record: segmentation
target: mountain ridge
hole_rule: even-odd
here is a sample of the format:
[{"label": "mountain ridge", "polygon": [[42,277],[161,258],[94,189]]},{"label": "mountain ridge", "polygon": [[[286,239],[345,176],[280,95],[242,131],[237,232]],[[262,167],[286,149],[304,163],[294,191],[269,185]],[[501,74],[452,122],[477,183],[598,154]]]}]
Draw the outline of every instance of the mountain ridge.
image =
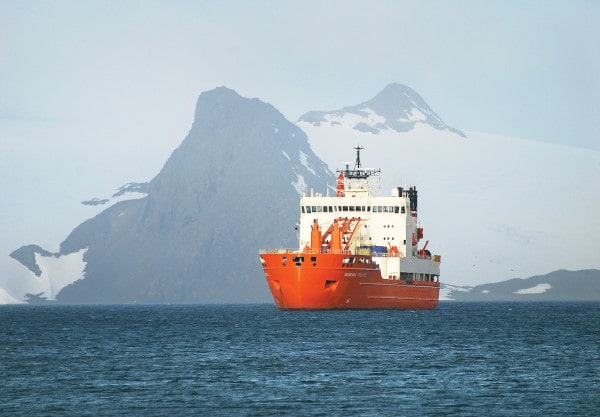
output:
[{"label": "mountain ridge", "polygon": [[[159,173],[149,183],[129,183],[119,189],[128,194],[143,194],[142,198],[117,202],[117,192],[109,207],[73,230],[61,244],[59,252],[46,251],[37,245],[27,245],[13,252],[15,258],[31,272],[29,294],[41,299],[55,299],[61,302],[257,302],[271,300],[256,255],[260,247],[293,247],[298,195],[313,189],[325,193],[336,181],[328,167],[339,168],[340,149],[349,149],[359,143],[366,148],[362,162],[384,160],[382,175],[392,179],[393,185],[419,185],[420,216],[425,222],[431,249],[439,245],[443,260],[441,282],[467,276],[484,277],[497,282],[516,271],[523,276],[535,275],[535,270],[589,266],[588,246],[562,257],[561,265],[543,254],[566,252],[562,238],[556,241],[543,229],[553,223],[553,235],[562,236],[560,210],[551,210],[557,190],[569,198],[570,209],[578,214],[566,232],[578,229],[581,241],[594,241],[594,222],[584,229],[577,222],[590,216],[590,207],[598,206],[588,192],[590,180],[569,178],[570,166],[594,163],[596,156],[562,148],[559,156],[536,144],[470,134],[468,140],[448,129],[441,130],[427,123],[416,123],[408,133],[384,128],[377,134],[355,129],[338,131],[335,124],[298,123],[310,136],[288,120],[273,106],[258,99],[243,98],[225,86],[200,94],[194,112],[194,120],[187,136],[166,161]],[[80,271],[68,271],[71,283],[63,288],[52,281],[52,275],[65,273],[60,263],[81,267]],[[531,259],[539,259],[538,268],[520,268]],[[541,172],[545,182],[528,186]],[[227,289],[242,289],[235,297]],[[450,225],[450,230],[444,237],[443,228]],[[510,216],[517,208],[519,216]],[[344,140],[334,137],[341,132]]]},{"label": "mountain ridge", "polygon": [[600,301],[600,270],[594,269],[572,271],[566,270],[558,270],[542,275],[538,275],[527,278],[515,278],[499,282],[476,285],[472,287],[468,286],[458,286],[442,283],[441,299],[449,301],[478,302],[520,302],[543,301]]},{"label": "mountain ridge", "polygon": [[389,129],[374,134],[353,129],[350,125],[298,123],[308,134],[312,149],[334,170],[348,162],[339,150],[358,144],[362,147],[361,158],[363,165],[382,170],[377,183],[379,193],[387,194],[396,187],[416,186],[419,191],[419,219],[425,227],[430,250],[443,256],[441,280],[459,283],[498,282],[511,276],[533,276],[541,271],[590,269],[599,268],[596,243],[600,228],[596,209],[600,204],[600,194],[592,192],[597,188],[596,172],[600,163],[600,153],[577,148],[499,135],[470,132],[466,139],[450,131],[437,129],[430,125],[419,123],[410,132],[399,132]]},{"label": "mountain ridge", "polygon": [[[224,86],[201,94],[196,104],[194,121],[188,135],[172,153],[158,174],[145,186],[146,197],[116,203],[74,229],[61,244],[58,257],[62,259],[81,254],[84,267],[78,279],[58,291],[55,298],[58,302],[77,303],[252,302],[267,301],[269,296],[258,258],[258,250],[263,247],[294,246],[294,228],[297,218],[297,200],[299,191],[308,188],[325,189],[335,181],[334,176],[312,151],[305,134],[271,105],[256,99],[245,98]],[[19,258],[31,261],[36,247],[30,246],[18,250]],[[28,291],[38,297],[41,291]],[[28,268],[36,270],[30,261]],[[52,299],[53,293],[44,295]]]},{"label": "mountain ridge", "polygon": [[393,83],[388,85],[373,98],[359,104],[332,111],[310,111],[304,114],[298,119],[298,123],[307,123],[316,126],[327,125],[344,125],[358,131],[379,134],[387,130],[392,130],[398,132],[409,132],[418,124],[426,124],[436,129],[455,133],[466,139],[465,133],[448,125],[436,114],[419,94],[409,87],[402,84]]}]

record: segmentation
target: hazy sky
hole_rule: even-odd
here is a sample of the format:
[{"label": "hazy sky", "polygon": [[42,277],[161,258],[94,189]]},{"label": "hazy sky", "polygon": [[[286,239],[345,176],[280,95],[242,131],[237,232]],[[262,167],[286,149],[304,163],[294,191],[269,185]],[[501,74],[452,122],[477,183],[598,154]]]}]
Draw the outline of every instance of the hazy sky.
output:
[{"label": "hazy sky", "polygon": [[0,225],[3,236],[0,256],[28,242],[55,247],[78,222],[71,210],[81,210],[80,200],[108,195],[125,182],[150,180],[190,129],[196,99],[201,92],[224,85],[247,97],[257,97],[276,106],[291,122],[308,110],[331,110],[370,99],[392,81],[413,87],[446,122],[454,127],[600,149],[600,2],[595,0],[485,1],[181,1],[50,1],[0,0],[0,187]]}]

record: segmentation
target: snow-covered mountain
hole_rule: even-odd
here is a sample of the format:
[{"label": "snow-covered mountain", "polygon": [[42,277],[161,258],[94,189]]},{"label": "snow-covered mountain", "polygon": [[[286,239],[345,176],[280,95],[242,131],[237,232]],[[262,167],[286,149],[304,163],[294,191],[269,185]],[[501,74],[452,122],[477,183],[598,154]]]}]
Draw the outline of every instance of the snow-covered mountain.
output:
[{"label": "snow-covered mountain", "polygon": [[173,152],[158,175],[148,184],[127,184],[110,198],[115,202],[134,191],[140,198],[117,202],[75,228],[61,244],[59,253],[51,253],[36,245],[27,245],[13,252],[12,257],[22,263],[27,276],[18,281],[3,282],[0,297],[10,301],[27,299],[34,302],[49,300],[80,303],[179,302],[246,302],[269,301],[270,297],[258,258],[259,249],[265,247],[290,247],[296,245],[294,228],[298,213],[298,195],[314,189],[321,190],[334,183],[334,176],[313,152],[304,133],[272,106],[259,100],[241,97],[235,91],[222,87],[203,93],[198,99],[193,126],[181,145]]},{"label": "snow-covered mountain", "polygon": [[[0,302],[57,300],[67,302],[179,302],[270,301],[256,254],[260,247],[295,247],[294,225],[298,215],[298,195],[311,190],[324,193],[336,182],[332,171],[354,160],[353,146],[362,145],[362,165],[382,169],[380,188],[385,195],[395,186],[416,186],[419,191],[419,217],[431,250],[442,255],[442,282],[457,289],[542,274],[557,270],[600,269],[600,216],[596,215],[600,200],[600,152],[477,132],[464,133],[445,124],[415,92],[395,83],[367,102],[335,112],[309,112],[295,125],[284,118],[274,107],[259,100],[244,98],[224,87],[203,93],[198,100],[193,126],[181,145],[174,151],[159,174],[149,183],[128,183],[114,193],[81,202],[84,209],[97,214],[77,227],[62,243],[59,251],[48,251],[37,245],[25,245],[11,254],[16,268],[0,277]],[[548,291],[561,285],[541,282],[514,291]]]},{"label": "snow-covered mountain", "polygon": [[591,270],[571,271],[559,270],[544,275],[531,277],[526,279],[515,278],[501,282],[474,286],[459,286],[443,283],[439,300],[466,301],[502,301],[506,302],[539,301],[600,301],[600,270]]},{"label": "snow-covered mountain", "polygon": [[[407,133],[385,128],[375,135],[368,129],[359,130],[352,124],[319,122],[302,117],[297,124],[307,133],[312,149],[334,170],[353,160],[353,146],[359,144],[365,148],[361,153],[362,165],[382,170],[381,192],[387,194],[396,186],[416,186],[419,191],[419,217],[431,250],[442,255],[442,281],[458,285],[474,285],[542,274],[561,269],[575,270],[600,268],[600,217],[597,213],[600,202],[600,152],[566,146],[477,132],[467,132],[466,138],[449,129],[444,130],[428,123],[417,123]],[[339,120],[348,120],[354,117],[354,111],[336,113]],[[369,126],[378,130],[380,115],[374,114]]]},{"label": "snow-covered mountain", "polygon": [[341,126],[368,133],[377,134],[390,130],[397,132],[409,132],[419,125],[427,125],[441,131],[449,131],[465,137],[463,132],[447,125],[429,106],[418,93],[405,85],[393,83],[387,86],[373,98],[365,102],[333,111],[309,111],[299,118],[299,123],[308,124],[315,126]]},{"label": "snow-covered mountain", "polygon": [[[66,254],[61,251],[53,252],[44,249],[38,245],[32,244],[24,246],[10,253],[10,257],[21,263],[22,268],[13,268],[12,272],[0,278],[0,304],[18,303],[26,300],[30,302],[49,300],[55,300],[58,293],[66,286],[84,277],[86,264],[83,257],[88,248]],[[89,218],[96,216],[108,207],[118,203],[143,198],[147,196],[148,183],[140,183],[130,182],[117,188],[115,192],[101,198],[97,197],[81,202],[78,217]]]}]

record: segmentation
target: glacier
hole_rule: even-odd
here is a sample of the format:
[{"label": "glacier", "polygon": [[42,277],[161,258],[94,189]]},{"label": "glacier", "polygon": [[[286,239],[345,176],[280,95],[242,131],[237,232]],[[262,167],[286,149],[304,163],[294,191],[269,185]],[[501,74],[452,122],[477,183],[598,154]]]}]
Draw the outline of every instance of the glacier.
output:
[{"label": "glacier", "polygon": [[86,263],[83,258],[88,249],[87,247],[76,252],[60,256],[53,254],[49,255],[45,255],[38,252],[34,252],[35,262],[42,274],[38,276],[32,271],[20,265],[12,271],[10,280],[4,280],[0,286],[0,304],[22,303],[26,301],[26,294],[37,295],[42,299],[49,301],[54,301],[56,296],[62,289],[78,280],[85,278],[85,269]]},{"label": "glacier", "polygon": [[463,285],[483,284],[520,276],[531,276],[561,269],[596,269],[600,267],[598,239],[600,224],[597,208],[600,204],[597,175],[600,164],[600,152],[525,139],[466,130],[466,137],[419,122],[410,132],[382,131],[377,135],[361,132],[344,125],[316,124],[300,121],[298,125],[306,132],[313,150],[334,171],[354,156],[353,147],[359,144],[366,149],[361,154],[363,164],[381,169],[381,187],[384,193],[398,186],[416,185],[419,192],[419,218],[432,252],[442,254],[442,281]]}]

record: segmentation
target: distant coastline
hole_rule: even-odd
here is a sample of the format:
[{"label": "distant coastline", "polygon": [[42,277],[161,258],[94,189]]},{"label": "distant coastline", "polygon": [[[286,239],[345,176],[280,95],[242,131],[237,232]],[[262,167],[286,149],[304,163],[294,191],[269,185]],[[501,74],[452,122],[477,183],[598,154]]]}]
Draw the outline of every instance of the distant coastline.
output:
[{"label": "distant coastline", "polygon": [[523,279],[517,278],[496,283],[484,284],[472,287],[464,286],[457,286],[442,282],[442,288],[439,301],[475,301],[479,302],[492,301],[528,302],[537,301],[600,301],[600,270],[594,269],[576,271],[560,270],[543,275]]}]

